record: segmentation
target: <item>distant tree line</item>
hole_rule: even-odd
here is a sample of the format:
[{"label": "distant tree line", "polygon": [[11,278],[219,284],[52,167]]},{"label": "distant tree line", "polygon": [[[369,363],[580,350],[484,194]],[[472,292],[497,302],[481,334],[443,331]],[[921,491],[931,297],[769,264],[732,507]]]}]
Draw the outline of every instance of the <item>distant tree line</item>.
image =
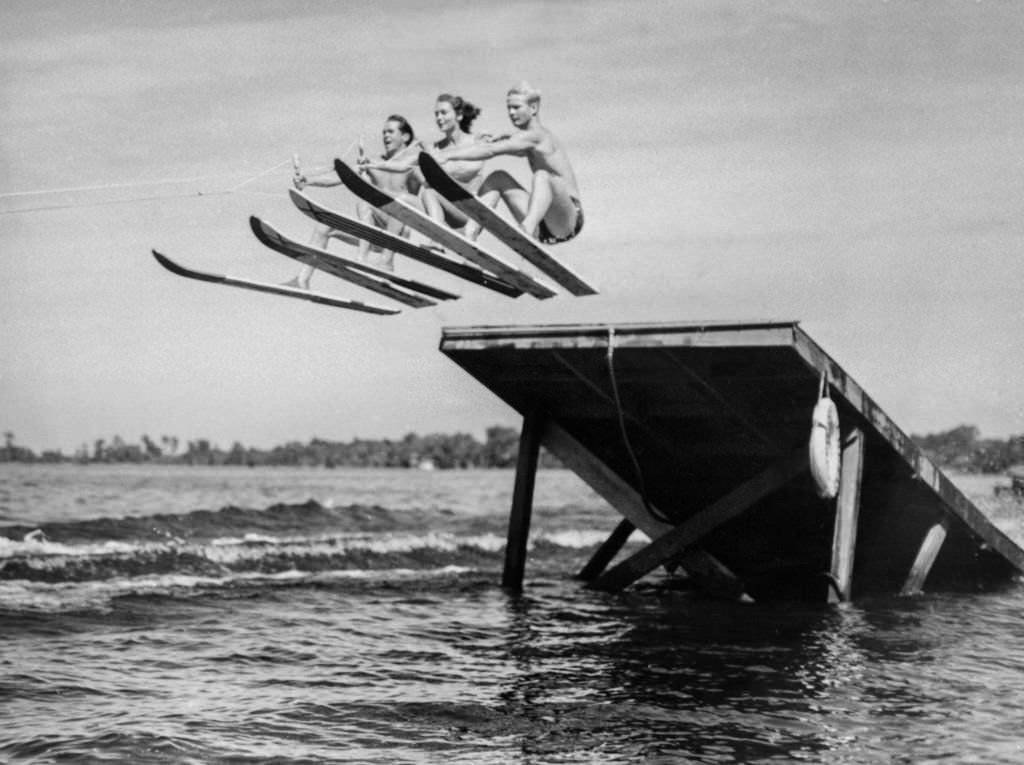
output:
[{"label": "distant tree line", "polygon": [[[130,443],[118,436],[81,445],[72,456],[56,451],[46,451],[39,455],[14,443],[14,433],[5,432],[5,446],[0,452],[0,462],[150,463],[196,465],[367,467],[412,467],[446,469],[514,467],[518,453],[519,433],[515,428],[495,426],[486,429],[484,443],[465,433],[419,435],[411,432],[399,440],[358,438],[345,442],[314,438],[308,443],[294,441],[268,449],[249,448],[236,441],[229,449],[221,449],[206,438],[183,442],[174,436],[162,436],[158,439],[143,435],[138,443]],[[546,467],[559,466],[557,460],[543,452],[540,463]]]},{"label": "distant tree line", "polygon": [[940,433],[912,437],[930,459],[941,468],[948,468],[971,473],[1001,473],[1010,467],[1024,464],[1024,434],[1012,436],[1006,440],[981,438],[979,429],[972,425],[962,425]]},{"label": "distant tree line", "polygon": [[[157,441],[143,434],[139,443],[128,443],[118,436],[108,439],[98,439],[91,445],[84,444],[71,456],[58,451],[45,451],[40,455],[15,444],[14,433],[4,432],[4,447],[0,451],[0,462],[154,463],[200,465],[368,467],[500,468],[514,466],[518,452],[518,430],[508,427],[494,426],[487,429],[483,443],[466,433],[419,435],[411,432],[399,440],[359,438],[346,442],[314,438],[309,443],[289,442],[267,450],[244,446],[237,441],[225,451],[205,439],[182,442],[175,436],[161,436]],[[981,438],[979,429],[971,425],[962,425],[947,431],[911,437],[938,467],[973,473],[1001,473],[1011,466],[1024,464],[1024,435],[1013,436],[1005,440]],[[558,466],[557,459],[542,451],[541,464],[546,467]]]}]

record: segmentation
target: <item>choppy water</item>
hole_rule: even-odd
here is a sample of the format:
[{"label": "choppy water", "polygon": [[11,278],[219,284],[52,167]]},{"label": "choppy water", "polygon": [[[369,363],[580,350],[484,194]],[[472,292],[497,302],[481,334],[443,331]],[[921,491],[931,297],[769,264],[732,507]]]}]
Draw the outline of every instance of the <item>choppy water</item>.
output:
[{"label": "choppy water", "polygon": [[[512,475],[504,471],[458,472],[0,465],[0,759],[10,761],[471,763],[880,762],[1018,762],[1024,754],[1020,722],[1024,699],[1024,593],[1018,585],[993,594],[876,600],[838,608],[710,602],[655,586],[611,596],[582,589],[572,576],[618,519],[568,472],[540,473],[526,591],[512,596],[499,588]],[[1019,540],[1021,507],[1011,504],[986,507]]]}]

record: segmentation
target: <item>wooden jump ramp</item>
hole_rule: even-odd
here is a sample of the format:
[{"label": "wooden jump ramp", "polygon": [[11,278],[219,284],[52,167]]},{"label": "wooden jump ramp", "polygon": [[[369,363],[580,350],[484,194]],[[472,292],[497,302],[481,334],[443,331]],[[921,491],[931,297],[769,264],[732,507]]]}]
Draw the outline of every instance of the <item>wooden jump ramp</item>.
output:
[{"label": "wooden jump ramp", "polygon": [[[622,590],[660,567],[686,576],[696,588],[718,595],[755,600],[793,599],[837,602],[870,595],[911,594],[926,590],[974,591],[1007,582],[1024,569],[1024,552],[995,526],[921,452],[861,387],[793,321],[445,328],[439,349],[524,417],[502,583],[513,590],[522,587],[538,451],[544,445],[623,516],[579,575],[599,589]],[[808,468],[811,415],[823,388],[838,412],[839,487],[835,498],[822,498]],[[629,556],[618,554],[636,528],[653,540]]]}]

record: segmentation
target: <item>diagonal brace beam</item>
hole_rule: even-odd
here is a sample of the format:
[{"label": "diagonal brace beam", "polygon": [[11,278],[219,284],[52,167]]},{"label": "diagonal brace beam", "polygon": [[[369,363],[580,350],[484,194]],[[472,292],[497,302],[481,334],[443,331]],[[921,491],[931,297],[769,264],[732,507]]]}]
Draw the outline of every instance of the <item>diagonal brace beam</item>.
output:
[{"label": "diagonal brace beam", "polygon": [[[548,420],[545,425],[542,441],[544,447],[575,473],[624,517],[620,525],[579,574],[580,578],[589,581],[597,578],[611,561],[631,534],[627,534],[626,529],[639,529],[653,540],[674,528],[654,518],[647,509],[639,493],[553,420]],[[691,547],[679,561],[688,574],[700,574],[707,580],[728,581],[728,586],[723,588],[742,592],[744,586],[723,563],[706,551]]]},{"label": "diagonal brace beam", "polygon": [[760,500],[787,483],[807,468],[807,448],[802,445],[796,451],[768,468],[649,544],[605,573],[594,582],[594,588],[612,591],[623,589],[655,569],[726,522],[740,515]]},{"label": "diagonal brace beam", "polygon": [[662,535],[673,527],[658,520],[648,511],[640,494],[605,463],[552,419],[545,426],[542,438],[542,445],[568,468],[574,472],[610,505],[652,539]]},{"label": "diagonal brace beam", "polygon": [[584,581],[592,581],[601,573],[614,558],[625,544],[636,529],[635,525],[627,518],[623,518],[605,541],[598,549],[577,576]]}]

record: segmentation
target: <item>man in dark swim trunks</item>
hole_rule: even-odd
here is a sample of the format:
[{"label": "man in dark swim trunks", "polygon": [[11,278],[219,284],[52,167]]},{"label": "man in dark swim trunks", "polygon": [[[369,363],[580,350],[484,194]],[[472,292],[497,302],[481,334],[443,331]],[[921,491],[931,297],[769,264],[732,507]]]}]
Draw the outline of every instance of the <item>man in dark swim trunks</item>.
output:
[{"label": "man in dark swim trunks", "polygon": [[[487,142],[441,151],[435,155],[439,163],[457,160],[480,160],[502,155],[524,156],[528,161],[532,172],[530,190],[525,189],[507,171],[499,170],[489,174],[476,194],[492,208],[502,199],[525,231],[547,245],[568,241],[580,233],[584,222],[579,191],[574,172],[562,144],[552,132],[541,125],[539,115],[540,93],[524,81],[508,91],[506,104],[509,118],[516,130],[513,134],[496,137]],[[480,226],[471,221],[467,228],[467,236],[474,240],[480,233]]]}]

